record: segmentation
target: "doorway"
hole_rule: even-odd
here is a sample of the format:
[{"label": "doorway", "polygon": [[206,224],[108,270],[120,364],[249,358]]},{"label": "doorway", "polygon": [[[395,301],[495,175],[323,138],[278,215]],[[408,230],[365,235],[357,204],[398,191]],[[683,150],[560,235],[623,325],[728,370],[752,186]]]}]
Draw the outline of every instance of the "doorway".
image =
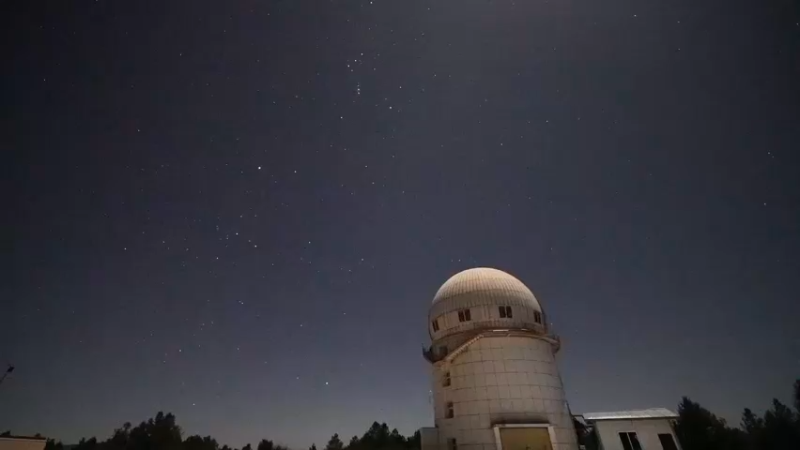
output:
[{"label": "doorway", "polygon": [[548,427],[546,426],[537,426],[535,427],[504,427],[499,429],[499,432],[502,450],[553,450]]}]

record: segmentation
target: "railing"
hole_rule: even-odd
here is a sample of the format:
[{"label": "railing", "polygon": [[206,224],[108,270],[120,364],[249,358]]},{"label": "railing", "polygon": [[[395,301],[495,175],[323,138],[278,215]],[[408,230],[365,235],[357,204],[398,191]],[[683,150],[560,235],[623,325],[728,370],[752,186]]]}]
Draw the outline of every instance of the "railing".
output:
[{"label": "railing", "polygon": [[559,336],[552,333],[542,333],[538,330],[520,329],[489,329],[481,332],[464,342],[452,351],[444,352],[437,352],[433,346],[427,347],[423,346],[422,351],[423,356],[429,363],[436,363],[445,359],[451,359],[459,354],[476,341],[484,337],[502,335],[511,336],[515,335],[522,336],[534,337],[545,340],[553,346],[554,353],[560,350],[561,340]]}]

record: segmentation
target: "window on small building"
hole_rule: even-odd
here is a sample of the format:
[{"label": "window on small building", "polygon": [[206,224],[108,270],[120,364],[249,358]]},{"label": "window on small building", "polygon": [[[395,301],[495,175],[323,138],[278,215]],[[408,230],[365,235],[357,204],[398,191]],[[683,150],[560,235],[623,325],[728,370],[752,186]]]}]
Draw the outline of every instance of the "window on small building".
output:
[{"label": "window on small building", "polygon": [[449,387],[451,384],[451,376],[449,371],[447,372],[445,372],[443,380],[443,386],[445,387]]},{"label": "window on small building", "polygon": [[668,433],[658,434],[659,439],[663,450],[677,450],[677,446],[674,440],[672,435]]},{"label": "window on small building", "polygon": [[513,318],[511,306],[500,306],[499,309],[500,318]]},{"label": "window on small building", "polygon": [[453,418],[454,416],[454,407],[452,402],[447,402],[446,407],[446,418]]},{"label": "window on small building", "polygon": [[462,310],[458,311],[459,322],[462,322],[471,321],[471,314],[470,309],[464,309],[466,310]]},{"label": "window on small building", "polygon": [[643,450],[638,440],[637,434],[634,432],[620,432],[619,434],[624,450]]},{"label": "window on small building", "polygon": [[537,311],[535,311],[534,314],[534,319],[536,323],[542,323],[542,317],[541,312]]},{"label": "window on small building", "polygon": [[455,438],[449,438],[447,441],[447,450],[457,450],[457,442]]},{"label": "window on small building", "polygon": [[432,328],[434,332],[438,332],[439,330],[439,328],[438,319],[434,319],[432,322]]}]

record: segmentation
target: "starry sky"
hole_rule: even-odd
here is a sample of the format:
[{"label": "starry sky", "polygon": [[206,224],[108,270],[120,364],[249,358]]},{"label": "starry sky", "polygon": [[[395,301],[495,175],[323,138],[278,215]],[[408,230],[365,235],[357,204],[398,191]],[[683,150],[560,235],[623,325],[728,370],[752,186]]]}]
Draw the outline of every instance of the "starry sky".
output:
[{"label": "starry sky", "polygon": [[800,373],[800,276],[800,5],[797,1],[471,0],[334,0],[160,1],[77,0],[4,2],[2,94],[3,215],[0,358],[17,369],[0,388],[0,427],[20,434],[37,432],[73,443],[82,436],[106,436],[124,421],[139,422],[161,410],[174,412],[186,432],[209,434],[235,447],[266,437],[301,449],[334,434],[362,434],[375,419],[408,434],[432,423],[427,364],[422,357],[428,306],[439,285],[460,269],[493,266],[515,274],[536,293],[564,341],[559,361],[571,408],[577,412],[675,405],[684,394],[737,423],[742,407],[764,410],[773,396],[788,399],[792,382]]}]

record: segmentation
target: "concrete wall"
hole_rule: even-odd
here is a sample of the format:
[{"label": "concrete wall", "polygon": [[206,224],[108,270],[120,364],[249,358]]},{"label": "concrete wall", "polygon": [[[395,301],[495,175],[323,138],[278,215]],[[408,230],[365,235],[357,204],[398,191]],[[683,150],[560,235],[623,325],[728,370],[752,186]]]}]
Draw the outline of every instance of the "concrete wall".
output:
[{"label": "concrete wall", "polygon": [[44,439],[9,438],[4,437],[0,437],[0,450],[43,450],[46,444],[46,440]]},{"label": "concrete wall", "polygon": [[662,446],[658,438],[658,434],[665,433],[671,434],[677,446],[680,450],[680,445],[675,435],[669,419],[639,419],[637,420],[603,420],[595,422],[595,427],[603,450],[624,450],[621,440],[618,433],[623,432],[636,432],[639,441],[643,450],[662,450]]},{"label": "concrete wall", "polygon": [[439,436],[438,429],[430,427],[426,427],[420,429],[421,450],[440,450],[439,443]]},{"label": "concrete wall", "polygon": [[[437,363],[433,367],[434,418],[439,431],[440,448],[446,449],[447,438],[457,438],[458,450],[495,450],[496,446],[492,425],[502,423],[550,423],[554,428],[553,450],[577,450],[577,440],[568,410],[551,343],[534,337],[495,336],[482,338],[470,346],[450,363]],[[454,418],[446,418],[447,402],[453,402]],[[447,387],[442,385],[446,372],[450,372],[451,385]]]}]

